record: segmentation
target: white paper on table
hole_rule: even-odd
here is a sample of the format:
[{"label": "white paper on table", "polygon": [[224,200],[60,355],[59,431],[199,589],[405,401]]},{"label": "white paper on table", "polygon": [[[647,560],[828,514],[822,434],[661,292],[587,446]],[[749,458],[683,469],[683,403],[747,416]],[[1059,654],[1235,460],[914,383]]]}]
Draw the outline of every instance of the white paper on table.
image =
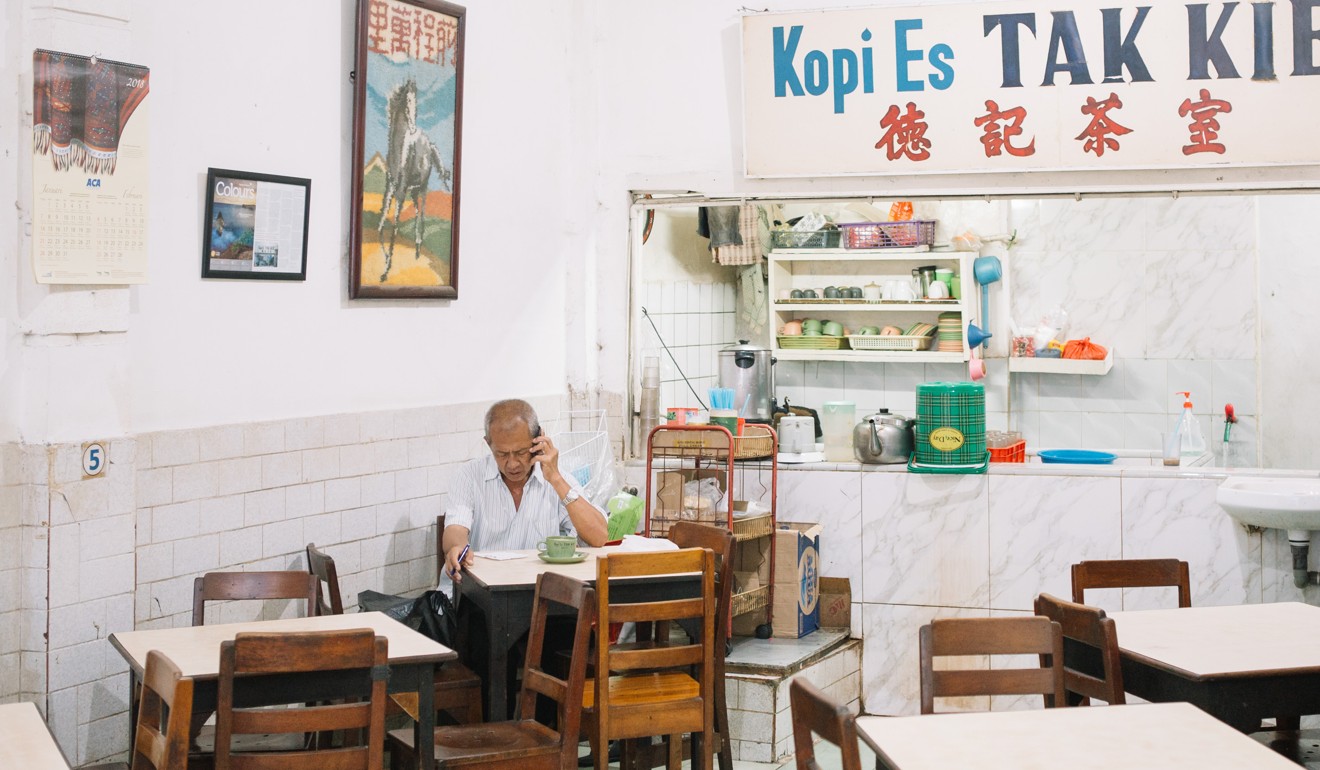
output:
[{"label": "white paper on table", "polygon": [[678,545],[668,539],[660,538],[649,538],[636,535],[625,535],[622,543],[616,548],[622,552],[648,552],[678,550]]},{"label": "white paper on table", "polygon": [[497,561],[510,560],[524,558],[526,554],[504,551],[491,551],[487,552],[476,552],[475,556]]}]

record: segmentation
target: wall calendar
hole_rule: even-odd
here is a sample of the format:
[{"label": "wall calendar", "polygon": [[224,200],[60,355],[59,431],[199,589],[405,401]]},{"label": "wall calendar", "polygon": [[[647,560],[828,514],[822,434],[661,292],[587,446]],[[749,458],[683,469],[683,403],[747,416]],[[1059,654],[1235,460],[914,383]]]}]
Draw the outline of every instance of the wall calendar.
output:
[{"label": "wall calendar", "polygon": [[36,281],[46,284],[129,284],[147,281],[148,126],[146,100],[149,90],[148,67],[38,49],[33,55],[33,224],[32,255]]}]

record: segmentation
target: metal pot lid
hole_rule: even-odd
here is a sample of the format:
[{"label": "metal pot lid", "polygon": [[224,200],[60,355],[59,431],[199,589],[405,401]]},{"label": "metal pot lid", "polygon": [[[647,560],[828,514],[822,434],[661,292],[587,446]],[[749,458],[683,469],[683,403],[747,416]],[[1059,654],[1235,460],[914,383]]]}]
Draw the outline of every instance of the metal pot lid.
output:
[{"label": "metal pot lid", "polygon": [[864,418],[864,421],[869,421],[883,424],[894,425],[901,428],[906,428],[912,423],[911,419],[900,415],[890,414],[888,409],[880,409],[879,411]]},{"label": "metal pot lid", "polygon": [[749,352],[764,352],[769,353],[771,349],[751,343],[747,340],[739,340],[738,344],[724,348],[719,352],[738,352],[742,351]]}]

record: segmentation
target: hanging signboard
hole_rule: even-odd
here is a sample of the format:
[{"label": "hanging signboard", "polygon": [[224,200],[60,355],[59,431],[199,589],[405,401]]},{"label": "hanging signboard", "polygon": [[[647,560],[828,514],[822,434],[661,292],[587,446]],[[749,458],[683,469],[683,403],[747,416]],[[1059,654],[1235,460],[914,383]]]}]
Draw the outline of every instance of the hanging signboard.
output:
[{"label": "hanging signboard", "polygon": [[1320,1],[1125,4],[1087,0],[1066,0],[1062,3],[1022,2],[968,3],[749,15],[742,20],[746,175],[772,177],[1007,171],[1151,169],[1320,164],[1315,128],[1320,121]]}]

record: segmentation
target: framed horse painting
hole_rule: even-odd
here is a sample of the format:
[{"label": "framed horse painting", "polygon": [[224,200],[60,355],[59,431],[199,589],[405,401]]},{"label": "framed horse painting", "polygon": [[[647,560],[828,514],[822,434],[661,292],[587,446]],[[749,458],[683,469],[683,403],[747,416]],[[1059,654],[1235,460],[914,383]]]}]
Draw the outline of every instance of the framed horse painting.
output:
[{"label": "framed horse painting", "polygon": [[354,91],[350,290],[351,298],[458,298],[459,209],[465,8],[439,0],[358,0]]}]

